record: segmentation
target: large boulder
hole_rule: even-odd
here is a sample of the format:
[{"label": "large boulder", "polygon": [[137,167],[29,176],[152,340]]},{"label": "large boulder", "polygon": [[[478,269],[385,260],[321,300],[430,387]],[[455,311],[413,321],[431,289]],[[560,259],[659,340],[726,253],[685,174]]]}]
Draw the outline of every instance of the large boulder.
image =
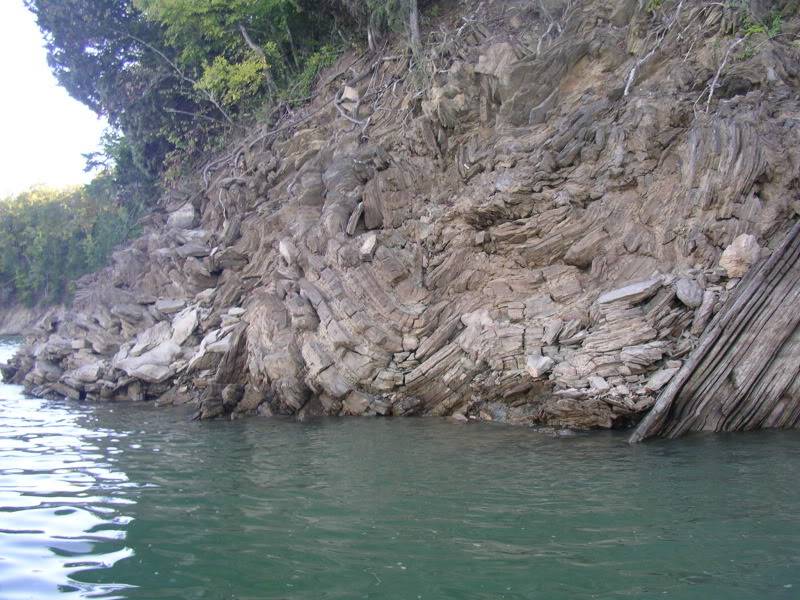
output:
[{"label": "large boulder", "polygon": [[180,346],[173,341],[169,340],[138,357],[131,357],[115,361],[114,366],[123,371],[129,376],[150,383],[162,383],[175,374],[176,369],[174,364],[182,352]]},{"label": "large boulder", "polygon": [[167,219],[167,224],[170,228],[183,229],[191,229],[195,224],[197,216],[194,206],[190,203],[186,203],[177,210],[170,214]]}]

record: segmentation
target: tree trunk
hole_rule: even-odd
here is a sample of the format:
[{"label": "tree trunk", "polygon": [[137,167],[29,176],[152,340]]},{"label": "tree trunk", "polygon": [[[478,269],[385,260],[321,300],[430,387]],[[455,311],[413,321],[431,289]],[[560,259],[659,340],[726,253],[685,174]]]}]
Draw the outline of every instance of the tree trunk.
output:
[{"label": "tree trunk", "polygon": [[412,50],[415,54],[421,49],[421,38],[419,24],[419,17],[418,4],[417,0],[409,0],[410,5],[409,10],[409,27],[410,39]]},{"label": "tree trunk", "polygon": [[287,21],[286,26],[285,27],[291,55],[294,66],[299,69],[300,65],[297,56],[292,33]]},{"label": "tree trunk", "polygon": [[276,87],[270,73],[270,66],[266,54],[262,48],[253,42],[243,24],[239,23],[239,28],[246,43],[250,49],[254,51],[265,63],[265,75],[268,91],[273,92],[276,88]]}]

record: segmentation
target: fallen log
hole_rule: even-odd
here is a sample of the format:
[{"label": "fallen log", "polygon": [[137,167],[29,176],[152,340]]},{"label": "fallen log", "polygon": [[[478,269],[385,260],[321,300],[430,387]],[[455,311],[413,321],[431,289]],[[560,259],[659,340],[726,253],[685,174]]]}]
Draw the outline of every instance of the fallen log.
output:
[{"label": "fallen log", "polygon": [[631,444],[652,437],[676,438],[690,431],[736,431],[775,428],[800,428],[800,285],[800,224],[798,222],[768,260],[753,267],[732,296],[707,328],[688,360],[660,395],[655,405],[629,438]]}]

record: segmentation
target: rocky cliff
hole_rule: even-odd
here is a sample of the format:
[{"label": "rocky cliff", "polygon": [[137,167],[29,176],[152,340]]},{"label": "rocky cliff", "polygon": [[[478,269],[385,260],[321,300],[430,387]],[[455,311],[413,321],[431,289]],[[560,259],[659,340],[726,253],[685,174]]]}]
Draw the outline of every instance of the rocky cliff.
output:
[{"label": "rocky cliff", "polygon": [[[447,9],[429,28],[426,50],[412,61],[391,49],[380,55],[345,56],[320,82],[316,99],[271,127],[255,128],[248,138],[166,195],[141,238],[115,254],[112,266],[81,281],[72,308],[50,314],[6,372],[35,393],[94,399],[196,403],[201,417],[229,415],[445,415],[560,427],[623,427],[639,420],[680,367],[742,276],[781,242],[798,214],[800,49],[794,44],[799,26],[787,2],[736,6],[696,0],[641,3],[637,0],[505,1],[442,3]],[[779,33],[753,32],[746,19],[767,19],[769,10],[784,10]]]}]

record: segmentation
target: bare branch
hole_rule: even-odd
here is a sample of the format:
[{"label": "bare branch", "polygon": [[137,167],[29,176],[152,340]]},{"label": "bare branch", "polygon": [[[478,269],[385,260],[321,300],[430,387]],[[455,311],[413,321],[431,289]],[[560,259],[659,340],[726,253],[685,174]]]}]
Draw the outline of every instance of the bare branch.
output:
[{"label": "bare branch", "polygon": [[680,19],[682,11],[684,0],[680,0],[676,8],[674,16],[657,36],[657,39],[653,46],[647,54],[641,58],[637,60],[636,64],[632,67],[627,78],[623,96],[627,97],[634,82],[637,71],[647,60],[649,60],[656,51],[661,45],[663,41],[674,26]]},{"label": "bare branch", "polygon": [[193,89],[199,90],[205,95],[207,100],[219,111],[227,122],[233,126],[234,122],[228,114],[217,101],[213,94],[209,91],[198,87],[197,81],[189,77],[179,68],[177,64],[168,58],[164,53],[154,46],[144,40],[133,35],[125,33],[124,35],[142,45],[157,55],[169,65],[173,69],[180,79],[192,85]]},{"label": "bare branch", "polygon": [[708,113],[714,92],[721,74],[725,67],[733,49],[743,42],[747,38],[743,37],[737,39],[729,46],[719,67],[709,87],[708,96],[705,113]]},{"label": "bare branch", "polygon": [[244,25],[240,23],[239,25],[239,29],[248,47],[256,53],[263,61],[265,65],[265,78],[267,82],[268,89],[272,92],[275,90],[275,85],[269,71],[269,64],[267,56],[264,50],[251,39]]}]

